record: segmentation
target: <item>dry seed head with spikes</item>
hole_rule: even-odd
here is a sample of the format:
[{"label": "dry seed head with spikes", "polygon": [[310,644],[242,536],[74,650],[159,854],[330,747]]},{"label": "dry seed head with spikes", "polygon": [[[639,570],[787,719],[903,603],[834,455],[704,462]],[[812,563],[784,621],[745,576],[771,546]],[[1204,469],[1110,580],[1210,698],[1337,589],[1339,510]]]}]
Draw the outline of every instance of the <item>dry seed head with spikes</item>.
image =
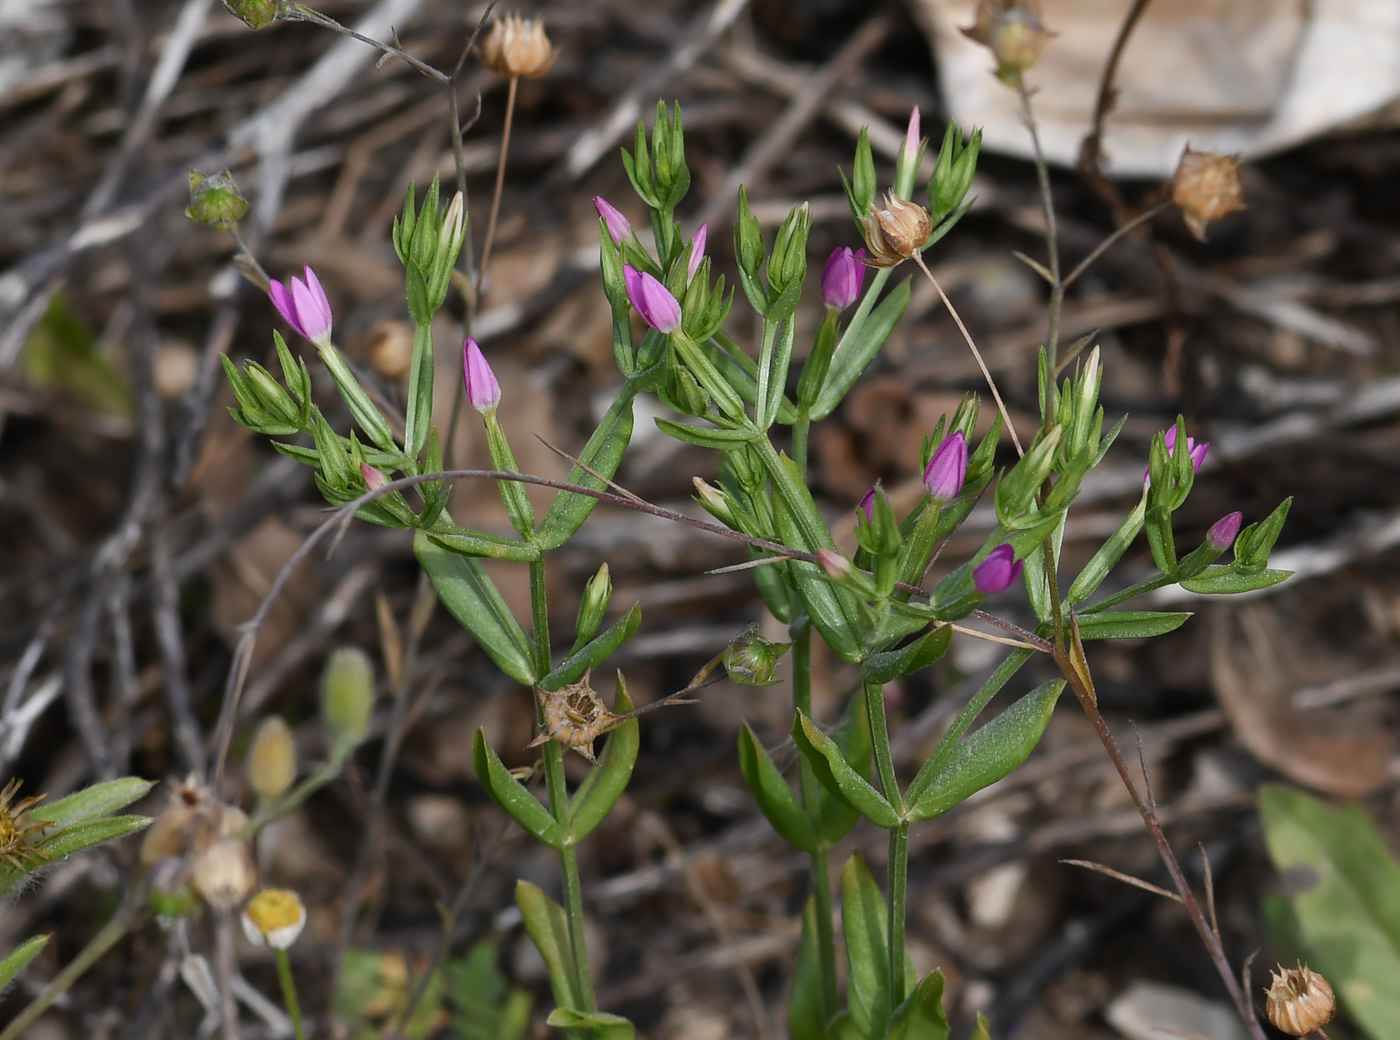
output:
[{"label": "dry seed head with spikes", "polygon": [[595,761],[592,745],[597,738],[624,720],[609,709],[590,686],[591,668],[579,682],[565,685],[555,691],[537,690],[544,721],[540,735],[527,746],[532,748],[556,739],[567,749],[575,750],[591,763]]},{"label": "dry seed head with spikes", "polygon": [[51,857],[32,842],[53,824],[30,820],[27,816],[28,810],[43,800],[45,795],[32,796],[20,800],[12,805],[11,801],[22,784],[18,779],[11,779],[0,792],[0,862],[7,863],[20,870],[27,871],[46,863]]}]

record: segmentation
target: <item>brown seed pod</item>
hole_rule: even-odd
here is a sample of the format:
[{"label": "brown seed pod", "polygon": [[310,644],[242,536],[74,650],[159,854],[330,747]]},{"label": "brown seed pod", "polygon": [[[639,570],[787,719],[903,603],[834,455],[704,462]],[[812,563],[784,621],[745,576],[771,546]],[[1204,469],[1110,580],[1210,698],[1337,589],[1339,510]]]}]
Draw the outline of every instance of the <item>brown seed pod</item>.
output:
[{"label": "brown seed pod", "polygon": [[541,23],[530,19],[523,19],[518,15],[509,15],[494,23],[480,44],[482,62],[506,80],[518,77],[534,79],[544,76],[553,66],[558,57],[558,50],[552,47]]},{"label": "brown seed pod", "polygon": [[1186,224],[1196,238],[1205,241],[1206,224],[1244,208],[1241,185],[1238,172],[1238,157],[1194,150],[1186,146],[1171,182],[1171,201],[1182,211]]},{"label": "brown seed pod", "polygon": [[1331,986],[1323,976],[1300,964],[1296,969],[1281,969],[1271,974],[1271,982],[1266,994],[1266,1013],[1270,1022],[1281,1031],[1293,1036],[1307,1036],[1331,1021],[1336,1012],[1335,997]]},{"label": "brown seed pod", "polygon": [[928,240],[932,232],[932,225],[928,212],[922,207],[889,193],[885,197],[885,208],[873,211],[864,221],[865,237],[869,256],[862,261],[869,266],[879,268],[893,267],[904,260],[913,257]]}]

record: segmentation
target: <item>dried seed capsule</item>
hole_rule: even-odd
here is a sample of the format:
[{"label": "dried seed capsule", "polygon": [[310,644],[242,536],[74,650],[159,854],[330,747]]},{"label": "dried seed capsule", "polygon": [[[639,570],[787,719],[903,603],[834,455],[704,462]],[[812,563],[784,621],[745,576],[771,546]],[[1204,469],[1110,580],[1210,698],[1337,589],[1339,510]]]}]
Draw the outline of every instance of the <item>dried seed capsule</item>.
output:
[{"label": "dried seed capsule", "polygon": [[885,209],[873,210],[864,223],[865,237],[870,256],[862,261],[868,266],[880,268],[891,267],[914,256],[928,240],[932,232],[932,224],[928,213],[923,207],[891,194],[885,195]]},{"label": "dried seed capsule", "polygon": [[503,78],[540,78],[553,67],[559,52],[552,47],[541,23],[531,19],[523,19],[518,15],[509,15],[494,23],[482,42],[480,49],[483,62]]},{"label": "dried seed capsule", "polygon": [[1182,211],[1186,224],[1196,238],[1204,241],[1207,224],[1244,208],[1238,169],[1238,157],[1192,150],[1188,145],[1183,153],[1171,183],[1171,201]]},{"label": "dried seed capsule", "polygon": [[1283,1032],[1293,1036],[1307,1036],[1331,1021],[1336,1011],[1335,997],[1331,986],[1323,976],[1300,964],[1296,969],[1284,969],[1271,973],[1271,981],[1266,998],[1266,1013],[1270,1022]]}]

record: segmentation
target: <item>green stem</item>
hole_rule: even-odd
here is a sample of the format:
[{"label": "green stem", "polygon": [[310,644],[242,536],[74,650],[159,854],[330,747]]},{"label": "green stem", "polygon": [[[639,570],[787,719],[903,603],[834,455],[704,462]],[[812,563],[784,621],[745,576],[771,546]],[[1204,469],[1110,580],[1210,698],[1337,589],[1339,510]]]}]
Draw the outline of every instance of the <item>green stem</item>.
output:
[{"label": "green stem", "polygon": [[[838,984],[833,916],[834,910],[830,885],[829,856],[822,832],[821,792],[812,767],[804,756],[799,756],[799,791],[810,822],[818,837],[818,847],[810,856],[820,969],[822,981],[822,1002],[824,1018],[829,1021],[838,1011]],[[812,629],[809,621],[794,635],[793,660],[793,693],[794,707],[811,717],[811,651]]]},{"label": "green stem", "polygon": [[[1061,275],[1056,218],[1048,168],[1042,150],[1029,93],[1022,82],[1018,87],[1023,119],[1031,140],[1045,223],[1045,235],[1051,286],[1045,347],[1049,360],[1049,369],[1053,376],[1058,367],[1057,363],[1061,314],[1066,287]],[[1042,403],[1043,428],[1048,430],[1056,410],[1054,405],[1056,392],[1055,382],[1052,377],[1045,386],[1045,399]]]},{"label": "green stem", "polygon": [[305,1040],[305,1031],[288,955],[285,949],[277,949],[276,954],[278,972],[286,1008],[293,1027],[295,1040]]},{"label": "green stem", "polygon": [[130,924],[127,908],[123,905],[82,950],[52,981],[0,1034],[0,1040],[12,1040],[24,1034],[25,1030],[78,980],[93,964],[127,934]]},{"label": "green stem", "polygon": [[[890,833],[889,876],[888,893],[889,983],[892,1005],[898,1005],[904,998],[905,976],[904,928],[908,830],[908,822],[901,821]],[[884,795],[899,816],[903,817],[904,809],[894,769],[884,705],[882,684],[866,682],[863,688],[870,728],[873,754]]]},{"label": "green stem", "polygon": [[[596,1000],[589,971],[584,929],[581,889],[575,848],[570,837],[560,851],[564,904],[568,928],[574,989],[585,1012],[596,1010]],[[530,563],[530,585],[534,635],[535,669],[537,675],[546,675],[551,667],[545,568],[543,559]],[[548,741],[543,748],[545,776],[551,813],[567,834],[569,825],[569,803],[563,761],[564,749],[558,741]]]},{"label": "green stem", "polygon": [[805,410],[801,410],[792,428],[793,446],[793,457],[801,473],[805,478],[807,471],[807,455],[808,437],[811,421],[810,414]]}]

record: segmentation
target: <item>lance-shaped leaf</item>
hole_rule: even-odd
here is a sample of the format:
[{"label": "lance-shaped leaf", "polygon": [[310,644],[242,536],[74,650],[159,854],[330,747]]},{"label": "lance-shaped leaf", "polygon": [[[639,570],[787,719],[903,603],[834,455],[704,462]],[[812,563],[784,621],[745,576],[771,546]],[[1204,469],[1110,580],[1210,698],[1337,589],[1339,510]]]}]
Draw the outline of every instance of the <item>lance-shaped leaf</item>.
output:
[{"label": "lance-shaped leaf", "polygon": [[812,418],[818,420],[827,417],[844,398],[856,381],[880,351],[908,307],[910,300],[909,278],[904,280],[872,310],[866,305],[873,302],[890,275],[890,269],[879,271],[866,291],[861,304],[835,349],[827,379],[812,410]]},{"label": "lance-shaped leaf", "polygon": [[[633,402],[641,384],[634,377],[628,380],[579,455],[580,462],[588,467],[574,466],[566,479],[571,483],[601,490],[607,488],[598,475],[609,478],[614,476],[629,444],[633,426]],[[537,539],[543,549],[554,549],[568,541],[579,529],[597,504],[597,499],[570,492],[561,492],[551,504],[538,530]]]},{"label": "lance-shaped leaf", "polygon": [[540,559],[542,552],[537,546],[519,540],[453,526],[450,530],[436,529],[427,532],[430,538],[437,544],[463,556],[509,560],[517,562],[534,562]]},{"label": "lance-shaped leaf", "polygon": [[804,908],[801,935],[788,1008],[788,1032],[791,1040],[826,1040],[824,1004],[814,897],[809,897]]},{"label": "lance-shaped leaf", "polygon": [[[565,685],[576,682],[588,671],[604,662],[634,635],[641,622],[641,607],[635,604],[630,610],[606,629],[570,655],[539,682],[541,688],[548,691],[554,691]],[[618,714],[625,713],[619,708]]]},{"label": "lance-shaped leaf", "polygon": [[1084,601],[1098,588],[1135,539],[1145,523],[1146,511],[1146,500],[1145,495],[1119,527],[1099,549],[1075,579],[1064,599],[1065,605],[1074,605]]},{"label": "lance-shaped leaf", "polygon": [[945,980],[940,970],[935,970],[921,980],[910,995],[893,1013],[888,1034],[889,1040],[948,1040],[950,1029],[942,1001],[945,985]]},{"label": "lance-shaped leaf", "polygon": [[430,321],[415,325],[414,343],[410,370],[409,387],[405,424],[405,453],[412,458],[416,458],[426,444],[432,425],[432,409],[434,366],[434,347]]},{"label": "lance-shaped leaf", "polygon": [[[570,809],[570,834],[575,842],[582,840],[598,826],[626,788],[633,772],[639,749],[639,724],[637,718],[631,718],[609,732],[604,750],[575,793]],[[625,680],[619,670],[617,678],[618,684],[613,709],[616,714],[623,715],[633,712],[634,706],[627,692]]]},{"label": "lance-shaped leaf", "polygon": [[725,450],[753,442],[757,435],[753,430],[743,429],[728,429],[687,424],[657,417],[655,424],[664,433],[676,440],[715,450]]},{"label": "lance-shaped leaf", "polygon": [[40,935],[29,939],[7,956],[0,963],[0,991],[4,991],[44,948],[50,939],[50,935]]},{"label": "lance-shaped leaf", "polygon": [[1191,612],[1115,611],[1078,615],[1077,620],[1081,640],[1132,638],[1149,638],[1173,631],[1179,627],[1191,616]]},{"label": "lance-shaped leaf", "polygon": [[906,801],[911,807],[911,820],[923,820],[942,814],[965,800],[972,794],[1005,777],[1028,757],[1043,733],[1065,681],[1059,678],[1041,685],[1017,701],[994,719],[960,742],[949,755],[935,755],[928,764],[941,763],[936,769],[922,769],[909,789]]},{"label": "lance-shaped leaf", "polygon": [[518,621],[510,611],[496,587],[477,560],[460,555],[437,544],[424,532],[418,531],[414,540],[415,554],[442,601],[452,615],[475,637],[482,648],[505,673],[527,687],[535,684],[530,643]]},{"label": "lance-shaped leaf", "polygon": [[[858,692],[849,699],[841,719],[830,735],[840,750],[843,758],[862,778],[869,778],[873,753],[870,735],[869,720],[863,696]],[[861,815],[844,801],[832,795],[823,786],[821,790],[820,831],[822,839],[828,846],[832,846],[846,836],[859,820]]]},{"label": "lance-shaped leaf", "polygon": [[1233,566],[1211,567],[1201,574],[1181,582],[1183,588],[1193,593],[1209,595],[1237,594],[1266,588],[1284,581],[1292,575],[1292,571],[1269,569],[1254,572],[1242,571]]},{"label": "lance-shaped leaf", "polygon": [[[860,854],[853,854],[841,871],[842,921],[848,960],[848,1000],[851,1017],[861,1036],[885,1038],[890,1019],[888,910],[880,890]],[[914,970],[906,955],[906,977],[914,978]]]},{"label": "lance-shaped leaf", "polygon": [[950,625],[940,625],[903,648],[873,655],[861,664],[862,677],[865,682],[883,685],[901,676],[913,674],[931,665],[943,656],[951,646],[953,631]]},{"label": "lance-shaped leaf", "polygon": [[623,1017],[600,1011],[586,1012],[561,1007],[552,1011],[546,1020],[546,1024],[564,1030],[576,1030],[594,1040],[631,1040],[635,1035],[635,1026]]},{"label": "lance-shaped leaf", "polygon": [[765,817],[783,839],[801,851],[812,854],[818,850],[818,840],[810,820],[785,779],[747,722],[743,722],[739,739],[739,757],[741,769],[748,785]]},{"label": "lance-shaped leaf", "polygon": [[490,745],[483,730],[478,728],[473,739],[473,761],[478,777],[493,799],[518,823],[529,833],[543,843],[557,849],[562,847],[564,840],[563,830],[537,798],[513,776]]},{"label": "lance-shaped leaf", "polygon": [[562,1009],[580,1006],[582,1002],[571,967],[570,943],[567,919],[564,909],[538,887],[521,879],[517,883],[515,897],[526,929],[545,962],[553,996]]},{"label": "lance-shaped leaf", "polygon": [[888,829],[898,825],[899,818],[891,804],[846,760],[837,744],[825,734],[799,709],[795,714],[792,733],[798,749],[810,763],[818,779],[831,794],[880,827]]},{"label": "lance-shaped leaf", "polygon": [[53,802],[36,805],[28,814],[32,819],[50,822],[59,826],[68,826],[99,818],[133,803],[146,795],[153,786],[152,782],[136,777],[123,777],[93,785]]},{"label": "lance-shaped leaf", "polygon": [[[139,831],[149,825],[151,818],[140,815],[124,815],[84,820],[61,828],[48,830],[30,842],[30,848],[42,854],[43,863],[31,863],[27,869],[9,861],[0,861],[0,900],[18,888],[28,874],[40,869],[48,862],[58,860]],[[36,821],[45,818],[41,816],[32,816]]]}]

